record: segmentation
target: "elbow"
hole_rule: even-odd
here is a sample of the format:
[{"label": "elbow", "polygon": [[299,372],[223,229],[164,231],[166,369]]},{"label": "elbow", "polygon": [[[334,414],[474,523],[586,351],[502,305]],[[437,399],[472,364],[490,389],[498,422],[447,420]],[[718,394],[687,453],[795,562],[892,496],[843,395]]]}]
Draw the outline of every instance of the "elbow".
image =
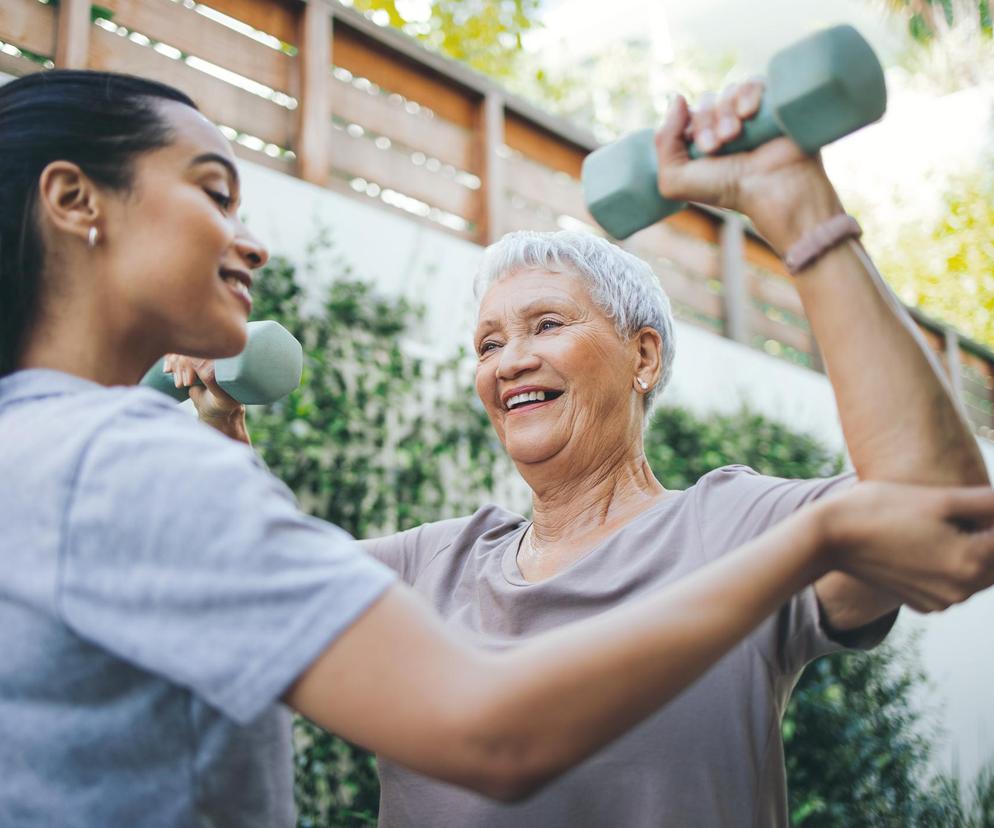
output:
[{"label": "elbow", "polygon": [[[542,729],[529,726],[509,706],[502,704],[498,694],[485,693],[475,696],[475,702],[449,722],[458,747],[450,756],[459,756],[457,777],[450,780],[491,799],[505,803],[518,803],[534,795],[570,766],[556,758],[560,753],[554,740],[543,736]],[[492,703],[483,699],[491,694]]]}]

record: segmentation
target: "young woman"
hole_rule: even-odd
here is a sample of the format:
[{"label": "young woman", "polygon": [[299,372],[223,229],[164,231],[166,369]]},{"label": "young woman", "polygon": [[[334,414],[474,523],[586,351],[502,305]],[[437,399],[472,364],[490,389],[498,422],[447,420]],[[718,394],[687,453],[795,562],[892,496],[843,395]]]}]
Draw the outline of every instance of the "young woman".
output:
[{"label": "young woman", "polygon": [[[862,484],[795,513],[758,538],[680,580],[588,621],[567,625],[500,654],[476,649],[337,528],[301,515],[287,490],[258,465],[248,447],[190,420],[159,393],[130,386],[166,351],[213,357],[236,353],[244,344],[252,275],[267,253],[238,220],[238,175],[229,144],[181,93],[148,81],[98,73],[55,71],[19,79],[0,89],[0,502],[4,517],[0,586],[0,825],[292,825],[289,709],[422,773],[507,800],[524,797],[658,709],[804,586],[835,568],[873,579],[925,610],[940,608],[991,582],[994,538],[962,531],[962,522],[994,515],[994,494],[983,488],[949,490]],[[940,561],[927,553],[939,545],[954,553]]]}]

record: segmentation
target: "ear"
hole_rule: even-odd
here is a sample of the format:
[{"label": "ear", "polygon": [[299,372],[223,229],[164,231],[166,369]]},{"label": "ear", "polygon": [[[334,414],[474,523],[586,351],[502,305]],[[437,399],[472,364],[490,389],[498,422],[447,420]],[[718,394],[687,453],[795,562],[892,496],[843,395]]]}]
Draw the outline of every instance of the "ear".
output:
[{"label": "ear", "polygon": [[97,226],[101,217],[101,194],[89,177],[75,164],[65,161],[55,161],[46,166],[39,179],[38,209],[40,213],[55,230],[78,238],[85,243],[91,228]]},{"label": "ear", "polygon": [[644,381],[648,386],[648,390],[654,387],[660,379],[663,365],[662,340],[658,331],[650,327],[645,327],[638,331],[632,341],[635,348],[637,359],[635,373],[636,377]]}]

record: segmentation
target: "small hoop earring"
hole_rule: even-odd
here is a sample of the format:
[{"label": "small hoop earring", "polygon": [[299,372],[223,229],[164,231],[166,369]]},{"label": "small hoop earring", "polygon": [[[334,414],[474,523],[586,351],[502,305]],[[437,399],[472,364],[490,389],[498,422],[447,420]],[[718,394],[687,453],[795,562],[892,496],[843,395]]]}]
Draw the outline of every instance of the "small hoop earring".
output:
[{"label": "small hoop earring", "polygon": [[95,248],[98,240],[98,230],[96,226],[91,226],[89,230],[88,237],[88,247]]},{"label": "small hoop earring", "polygon": [[649,388],[648,383],[641,378],[637,376],[636,381],[643,391],[647,390]]}]

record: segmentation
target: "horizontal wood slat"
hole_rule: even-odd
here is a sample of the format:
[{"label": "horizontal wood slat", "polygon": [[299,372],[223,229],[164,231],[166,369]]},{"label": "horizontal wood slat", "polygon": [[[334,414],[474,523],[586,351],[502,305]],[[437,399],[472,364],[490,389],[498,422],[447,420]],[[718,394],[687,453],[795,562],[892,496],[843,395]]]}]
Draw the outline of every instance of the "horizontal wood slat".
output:
[{"label": "horizontal wood slat", "polygon": [[581,184],[577,180],[523,157],[513,157],[506,160],[505,175],[508,189],[535,203],[543,204],[553,209],[556,213],[569,215],[593,225],[594,221],[586,209]]},{"label": "horizontal wood slat", "polygon": [[534,161],[556,170],[566,173],[576,179],[580,178],[581,166],[587,151],[572,144],[536,125],[532,124],[515,113],[507,112],[505,116],[505,132],[504,143],[512,149],[516,150]]},{"label": "horizontal wood slat", "polygon": [[796,290],[791,282],[783,278],[770,274],[766,271],[752,268],[748,275],[748,282],[750,294],[758,301],[781,308],[800,317],[804,315],[803,305]]},{"label": "horizontal wood slat", "polygon": [[24,58],[16,57],[0,52],[0,72],[17,77],[22,76],[43,70],[43,65]]},{"label": "horizontal wood slat", "polygon": [[304,7],[300,0],[206,0],[205,5],[242,22],[257,30],[273,35],[283,42],[292,45],[297,45],[299,32],[299,15]]},{"label": "horizontal wood slat", "polygon": [[56,48],[56,8],[50,5],[43,5],[34,0],[4,0],[0,5],[0,40],[10,43],[20,48],[48,57],[54,56]]},{"label": "horizontal wood slat", "polygon": [[770,318],[757,308],[751,308],[749,312],[750,329],[754,335],[776,340],[804,353],[813,354],[812,337],[802,329],[785,322]]},{"label": "horizontal wood slat", "polygon": [[100,0],[100,4],[113,12],[113,22],[191,54],[275,89],[295,94],[291,87],[295,86],[293,59],[286,55],[169,0]]},{"label": "horizontal wood slat", "polygon": [[473,128],[479,96],[466,90],[432,70],[422,67],[402,55],[390,52],[381,45],[336,20],[332,38],[332,61],[335,66],[344,68],[355,75],[367,78],[389,92],[395,93],[429,108],[438,115],[467,129]]},{"label": "horizontal wood slat", "polygon": [[217,123],[225,125],[284,147],[292,147],[295,133],[295,114],[266,100],[192,68],[179,61],[161,55],[150,48],[141,46],[94,26],[91,48],[91,68],[108,71],[125,72],[154,78],[176,87],[192,97],[206,117]]},{"label": "horizontal wood slat", "polygon": [[333,168],[374,182],[384,188],[390,188],[456,215],[470,219],[476,212],[477,193],[438,173],[433,173],[411,162],[409,154],[400,152],[392,148],[380,150],[367,137],[353,137],[342,131],[337,130],[332,133],[331,156]]},{"label": "horizontal wood slat", "polygon": [[334,115],[373,131],[456,167],[461,170],[472,171],[474,164],[473,134],[470,130],[440,118],[406,112],[403,101],[393,100],[385,93],[371,93],[357,88],[347,81],[333,80],[331,90],[331,108]]}]

